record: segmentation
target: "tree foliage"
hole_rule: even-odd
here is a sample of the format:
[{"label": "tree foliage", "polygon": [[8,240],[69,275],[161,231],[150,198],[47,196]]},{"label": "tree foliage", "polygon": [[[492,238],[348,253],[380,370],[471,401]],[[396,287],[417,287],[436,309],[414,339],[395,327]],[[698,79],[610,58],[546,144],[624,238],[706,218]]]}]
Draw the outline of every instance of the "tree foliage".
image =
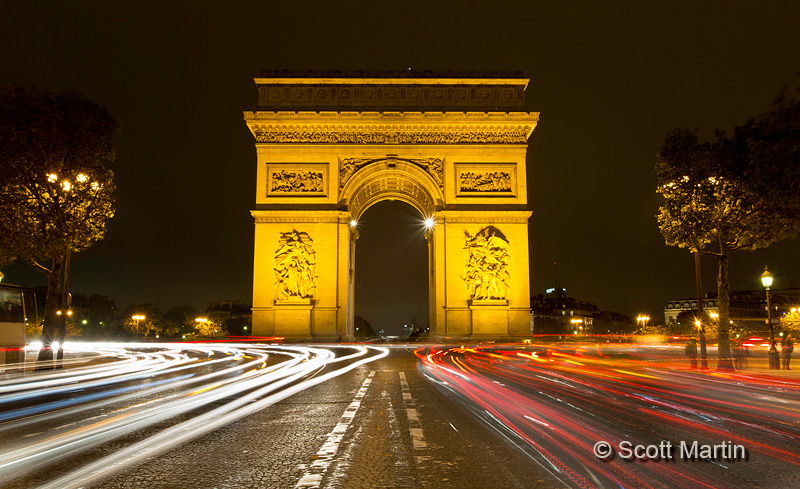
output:
[{"label": "tree foliage", "polygon": [[719,301],[719,354],[722,361],[730,361],[730,351],[728,342],[729,298],[728,259],[731,251],[764,248],[780,240],[797,236],[800,226],[800,154],[800,100],[787,97],[784,91],[770,110],[735,129],[731,137],[720,131],[712,141],[701,141],[696,130],[680,128],[668,133],[660,150],[656,168],[657,190],[665,199],[656,217],[667,245],[685,248],[718,258],[719,263],[718,285]]},{"label": "tree foliage", "polygon": [[194,331],[189,334],[202,338],[211,338],[222,337],[226,335],[226,332],[221,323],[212,318],[201,318],[205,320],[199,321],[195,320]]},{"label": "tree foliage", "polygon": [[[694,336],[699,336],[702,332],[708,337],[713,337],[718,335],[718,321],[705,311],[701,314],[698,309],[693,309],[680,312],[676,318],[676,323],[669,327],[670,334]],[[702,325],[702,330],[698,324],[698,320]]]},{"label": "tree foliage", "polygon": [[357,314],[354,318],[354,336],[358,338],[373,338],[378,337],[376,333],[370,322],[366,320],[362,317]]},{"label": "tree foliage", "polygon": [[800,332],[800,309],[795,308],[791,310],[786,312],[781,316],[780,321],[780,327],[784,332],[791,333],[796,337]]},{"label": "tree foliage", "polygon": [[26,261],[48,277],[48,291],[43,332],[44,352],[48,351],[54,335],[64,260],[68,253],[84,250],[103,237],[107,222],[114,214],[114,192],[113,173],[106,166],[115,159],[114,138],[120,125],[106,107],[96,104],[73,92],[58,92],[30,86],[26,87],[5,87],[0,94],[0,224],[4,232],[0,235],[0,247],[5,255],[14,255]]}]

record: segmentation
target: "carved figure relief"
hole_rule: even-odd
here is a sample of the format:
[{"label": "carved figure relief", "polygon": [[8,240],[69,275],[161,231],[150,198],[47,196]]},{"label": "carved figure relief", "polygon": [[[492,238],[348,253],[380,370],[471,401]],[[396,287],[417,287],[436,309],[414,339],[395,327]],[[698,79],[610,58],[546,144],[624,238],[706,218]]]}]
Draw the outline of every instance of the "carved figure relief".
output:
[{"label": "carved figure relief", "polygon": [[323,184],[323,173],[319,171],[289,170],[281,170],[279,171],[272,171],[270,177],[270,191],[275,192],[298,193],[324,193]]},{"label": "carved figure relief", "polygon": [[461,192],[484,192],[499,193],[512,192],[512,181],[511,176],[508,172],[500,171],[483,172],[467,171],[459,173],[459,187]]},{"label": "carved figure relief", "polygon": [[[435,181],[441,189],[443,185],[443,171],[441,158],[413,158],[409,159],[403,158],[396,158],[396,160],[411,163],[425,170]],[[354,173],[363,167],[371,163],[380,161],[384,161],[388,158],[347,158],[341,160],[340,171],[340,188],[343,188],[345,184]]]},{"label": "carved figure relief", "polygon": [[341,160],[340,177],[340,188],[343,188],[347,180],[359,169],[368,163],[376,160],[364,158],[347,158]]},{"label": "carved figure relief", "polygon": [[439,187],[442,188],[443,184],[443,177],[442,158],[428,158],[426,159],[414,159],[410,160],[427,171],[434,179]]},{"label": "carved figure relief", "polygon": [[299,300],[314,297],[316,293],[316,259],[312,240],[307,233],[294,230],[281,234],[278,248],[275,254],[275,265],[274,270],[277,282],[275,298],[281,301]]},{"label": "carved figure relief", "polygon": [[468,255],[464,279],[467,287],[469,300],[501,300],[506,298],[510,278],[509,269],[509,255],[508,251],[509,243],[503,234],[493,226],[487,226],[472,236],[465,230],[465,247],[468,251]]}]

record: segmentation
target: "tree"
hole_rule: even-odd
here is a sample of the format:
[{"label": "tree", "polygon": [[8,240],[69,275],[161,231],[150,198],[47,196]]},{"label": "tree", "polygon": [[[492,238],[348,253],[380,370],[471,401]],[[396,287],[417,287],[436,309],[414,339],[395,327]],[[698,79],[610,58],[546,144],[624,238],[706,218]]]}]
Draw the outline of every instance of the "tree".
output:
[{"label": "tree", "polygon": [[800,309],[794,308],[789,311],[785,312],[780,319],[780,328],[786,333],[790,333],[793,337],[797,337],[798,334],[800,334]]},{"label": "tree", "polygon": [[370,322],[365,320],[362,316],[356,315],[354,318],[354,336],[358,338],[373,338],[378,337],[374,330]]},{"label": "tree", "polygon": [[197,309],[188,305],[171,306],[163,316],[163,320],[168,321],[170,325],[167,336],[181,336],[191,334],[195,332],[196,319],[200,316]]},{"label": "tree", "polygon": [[669,334],[668,328],[664,325],[653,323],[644,323],[636,330],[634,334],[638,335],[649,336],[663,336]]},{"label": "tree", "polygon": [[595,312],[593,316],[593,328],[597,333],[602,334],[610,333],[611,334],[630,334],[636,332],[637,326],[635,319],[623,314],[607,310]]},{"label": "tree", "polygon": [[[676,318],[676,323],[669,328],[670,334],[689,335],[699,335],[702,331],[708,337],[712,337],[718,335],[718,322],[706,310],[701,314],[697,308],[680,312]],[[697,322],[699,321],[703,329],[701,330]]]},{"label": "tree", "polygon": [[58,92],[30,86],[26,87],[5,87],[0,94],[0,224],[4,232],[0,235],[0,247],[5,255],[16,255],[47,276],[48,284],[40,360],[52,359],[51,344],[54,340],[57,325],[62,271],[69,262],[69,253],[83,251],[104,236],[107,221],[113,216],[114,193],[113,173],[105,166],[115,158],[113,139],[120,125],[106,107],[96,104],[73,92]]},{"label": "tree", "polygon": [[196,318],[194,325],[195,331],[189,334],[202,338],[209,338],[222,337],[226,335],[226,333],[221,323],[214,319],[205,317],[201,318]]},{"label": "tree", "polygon": [[[10,254],[10,250],[0,247],[0,267],[12,264],[15,261],[16,257]],[[0,271],[0,281],[3,277],[2,271]]]},{"label": "tree", "polygon": [[719,337],[719,368],[733,368],[728,340],[729,320],[729,283],[728,272],[729,256],[732,251],[765,248],[778,241],[796,236],[800,227],[800,198],[797,191],[800,173],[800,102],[781,96],[770,110],[735,129],[733,137],[718,131],[713,141],[700,141],[697,130],[680,128],[668,133],[660,150],[656,171],[658,183],[657,191],[665,198],[657,216],[660,228],[667,244],[717,258],[719,264],[718,281]]},{"label": "tree", "polygon": [[[148,303],[136,304],[130,303],[125,309],[122,316],[122,327],[124,334],[138,338],[144,338],[150,336],[163,335],[164,328],[169,326],[163,318],[164,315],[157,304]],[[133,319],[138,316],[140,319]]]}]

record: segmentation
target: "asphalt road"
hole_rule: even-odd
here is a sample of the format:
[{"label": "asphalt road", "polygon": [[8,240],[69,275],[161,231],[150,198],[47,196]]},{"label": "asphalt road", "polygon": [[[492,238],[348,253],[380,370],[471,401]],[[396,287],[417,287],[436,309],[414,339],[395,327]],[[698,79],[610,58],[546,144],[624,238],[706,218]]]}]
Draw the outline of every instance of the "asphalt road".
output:
[{"label": "asphalt road", "polygon": [[[0,383],[0,485],[5,488],[51,487],[148,488],[506,488],[593,487],[800,487],[800,391],[795,378],[691,371],[677,349],[656,353],[626,346],[601,348],[547,347],[390,347],[387,355],[379,348],[350,347],[310,349],[261,345],[239,351],[213,348],[165,353],[155,349],[131,362],[131,351],[94,358],[90,367],[78,361],[65,365],[62,378],[27,372]],[[681,457],[679,442],[743,446],[746,457]],[[627,441],[634,447],[673,443],[672,459],[647,456],[624,458],[619,443]],[[122,382],[90,384],[103,377],[95,368],[115,364]],[[615,455],[607,459],[592,451],[598,441],[608,441]],[[97,378],[76,380],[69,376],[93,374]],[[52,377],[49,386],[35,383]]]},{"label": "asphalt road", "polygon": [[442,392],[416,371],[417,359],[410,348],[394,347],[388,357],[361,366],[349,373],[305,390],[283,401],[196,440],[176,448],[154,460],[119,474],[97,486],[104,488],[150,487],[157,488],[201,487],[214,488],[448,488],[510,488],[565,487],[527,454],[485,426],[460,404],[460,399]]},{"label": "asphalt road", "polygon": [[796,376],[767,374],[749,368],[734,372],[693,369],[680,355],[682,348],[657,347],[552,345],[541,347],[434,348],[422,359],[431,376],[461,396],[464,402],[486,425],[522,440],[519,447],[537,459],[546,461],[561,480],[574,487],[715,488],[765,487],[774,488],[800,487],[800,390]]}]

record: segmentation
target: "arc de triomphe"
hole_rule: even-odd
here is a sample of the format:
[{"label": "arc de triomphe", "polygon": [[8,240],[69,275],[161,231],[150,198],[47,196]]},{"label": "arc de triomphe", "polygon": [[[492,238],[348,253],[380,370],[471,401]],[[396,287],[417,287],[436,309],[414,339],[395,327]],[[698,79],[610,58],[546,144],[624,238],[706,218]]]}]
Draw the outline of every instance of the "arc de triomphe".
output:
[{"label": "arc de triomphe", "polygon": [[256,140],[257,166],[254,266],[253,335],[280,336],[287,340],[342,341],[353,339],[355,250],[359,218],[372,204],[389,199],[407,202],[432,224],[426,233],[429,251],[429,325],[432,339],[501,339],[529,332],[529,284],[526,155],[528,139],[537,124],[539,113],[525,112],[524,94],[529,80],[516,76],[416,77],[412,74],[367,76],[265,76],[254,79],[258,89],[258,110],[243,112],[246,123]]}]

